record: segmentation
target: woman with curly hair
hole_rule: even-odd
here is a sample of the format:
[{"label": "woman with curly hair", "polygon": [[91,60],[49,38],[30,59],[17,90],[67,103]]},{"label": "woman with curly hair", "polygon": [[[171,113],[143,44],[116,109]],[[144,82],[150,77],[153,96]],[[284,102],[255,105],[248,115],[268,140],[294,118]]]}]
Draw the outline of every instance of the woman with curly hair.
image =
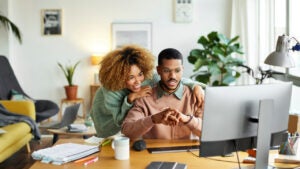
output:
[{"label": "woman with curly hair", "polygon": [[[156,74],[153,75],[155,57],[146,49],[135,45],[129,45],[109,52],[100,63],[101,67],[99,71],[99,78],[102,85],[97,91],[94,98],[91,110],[91,114],[97,134],[97,137],[105,138],[116,134],[120,132],[122,123],[128,111],[133,105],[134,101],[138,98],[151,95],[151,87],[160,80],[159,76]],[[197,95],[199,103],[203,102],[202,88],[198,85],[199,83],[184,78],[183,83],[194,89],[195,96]],[[193,86],[197,83],[196,87]]]}]

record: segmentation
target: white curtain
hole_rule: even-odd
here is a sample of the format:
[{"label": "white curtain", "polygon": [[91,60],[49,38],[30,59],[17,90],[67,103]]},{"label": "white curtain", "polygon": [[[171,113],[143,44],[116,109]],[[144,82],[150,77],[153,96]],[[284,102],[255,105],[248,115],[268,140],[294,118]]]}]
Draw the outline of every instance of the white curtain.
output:
[{"label": "white curtain", "polygon": [[[255,70],[257,70],[258,66],[266,66],[262,63],[269,53],[271,53],[275,49],[274,42],[275,41],[274,34],[274,0],[232,0],[232,7],[231,38],[239,34],[241,44],[243,48],[244,55],[243,56],[245,60],[245,64]],[[245,77],[241,79],[243,81],[240,83],[249,83],[249,78]]]}]

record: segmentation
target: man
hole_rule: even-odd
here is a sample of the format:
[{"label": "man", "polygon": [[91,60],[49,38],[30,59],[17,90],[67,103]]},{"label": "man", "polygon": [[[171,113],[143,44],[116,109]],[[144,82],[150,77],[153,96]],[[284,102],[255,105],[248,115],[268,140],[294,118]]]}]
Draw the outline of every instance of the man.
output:
[{"label": "man", "polygon": [[159,52],[157,71],[161,78],[161,79],[152,90],[152,95],[145,97],[136,100],[133,107],[128,113],[122,125],[122,133],[134,140],[139,138],[154,139],[189,139],[192,133],[200,137],[202,120],[201,118],[203,109],[197,109],[196,100],[192,95],[192,90],[182,84],[181,80],[183,72],[183,61],[182,54],[175,49],[169,48]]}]

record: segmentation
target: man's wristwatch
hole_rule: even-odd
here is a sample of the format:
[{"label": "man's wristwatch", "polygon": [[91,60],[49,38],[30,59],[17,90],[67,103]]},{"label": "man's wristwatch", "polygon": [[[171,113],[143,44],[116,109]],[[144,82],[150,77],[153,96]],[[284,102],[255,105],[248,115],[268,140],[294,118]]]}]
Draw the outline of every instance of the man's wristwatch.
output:
[{"label": "man's wristwatch", "polygon": [[190,117],[190,119],[186,122],[184,122],[184,124],[188,124],[193,118],[193,116],[191,115],[186,115]]}]

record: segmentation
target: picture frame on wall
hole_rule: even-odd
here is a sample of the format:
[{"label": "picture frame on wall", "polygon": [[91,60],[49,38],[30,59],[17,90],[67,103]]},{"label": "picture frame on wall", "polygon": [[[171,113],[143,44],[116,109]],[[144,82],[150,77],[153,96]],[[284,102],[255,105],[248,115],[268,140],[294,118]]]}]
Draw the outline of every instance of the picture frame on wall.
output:
[{"label": "picture frame on wall", "polygon": [[151,51],[152,49],[152,23],[150,22],[135,22],[131,23],[112,23],[112,49],[120,48],[121,47],[125,45],[135,44],[146,48]]},{"label": "picture frame on wall", "polygon": [[62,10],[60,9],[43,9],[41,12],[41,21],[42,35],[48,36],[55,35],[62,35]]}]

